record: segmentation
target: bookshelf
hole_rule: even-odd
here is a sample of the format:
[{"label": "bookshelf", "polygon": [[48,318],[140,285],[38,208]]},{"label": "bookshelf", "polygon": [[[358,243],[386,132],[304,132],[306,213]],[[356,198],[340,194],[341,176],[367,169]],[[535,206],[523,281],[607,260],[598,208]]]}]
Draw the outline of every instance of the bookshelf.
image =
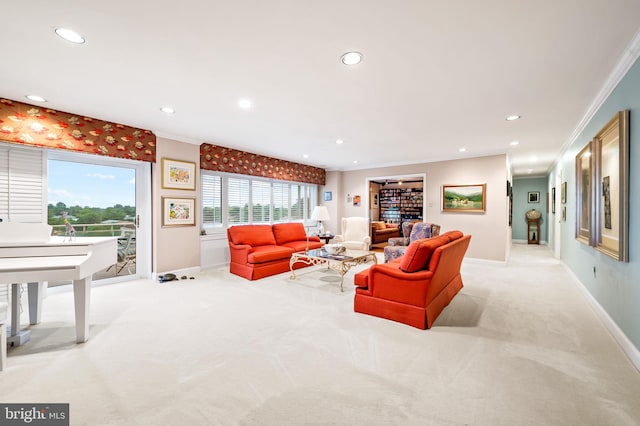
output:
[{"label": "bookshelf", "polygon": [[384,188],[379,191],[380,215],[380,220],[393,223],[400,223],[407,220],[423,220],[423,192],[422,188]]}]

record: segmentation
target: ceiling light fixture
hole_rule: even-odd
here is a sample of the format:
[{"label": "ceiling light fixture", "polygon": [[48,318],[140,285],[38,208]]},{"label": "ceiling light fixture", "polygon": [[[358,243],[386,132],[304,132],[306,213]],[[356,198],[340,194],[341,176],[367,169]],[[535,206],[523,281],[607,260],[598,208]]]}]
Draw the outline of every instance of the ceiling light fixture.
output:
[{"label": "ceiling light fixture", "polygon": [[466,148],[462,147],[464,148],[459,148],[459,152],[466,152]]},{"label": "ceiling light fixture", "polygon": [[46,102],[46,98],[45,100],[43,97],[36,95],[26,95],[26,98],[33,101],[38,102]]},{"label": "ceiling light fixture", "polygon": [[342,63],[346,65],[355,65],[361,62],[363,58],[363,56],[360,52],[352,51],[353,52],[348,52],[342,55],[341,58]]},{"label": "ceiling light fixture", "polygon": [[250,109],[252,106],[252,102],[248,99],[240,99],[238,102],[238,106],[243,109]]},{"label": "ceiling light fixture", "polygon": [[336,144],[340,145],[344,143],[345,142],[341,139],[337,139],[336,142]]},{"label": "ceiling light fixture", "polygon": [[521,116],[519,115],[513,114],[515,115],[510,115],[506,117],[506,120],[509,121],[513,121],[517,120],[521,118]]},{"label": "ceiling light fixture", "polygon": [[353,162],[354,164],[358,164],[358,160],[354,160]]},{"label": "ceiling light fixture", "polygon": [[81,35],[72,30],[66,28],[58,27],[54,29],[54,30],[57,35],[66,40],[73,43],[78,44],[84,44],[86,41]]},{"label": "ceiling light fixture", "polygon": [[309,157],[309,155],[307,154],[303,154],[303,158],[305,158],[305,159]]},{"label": "ceiling light fixture", "polygon": [[514,141],[510,142],[511,147],[512,146],[516,146],[519,145],[519,141]]},{"label": "ceiling light fixture", "polygon": [[160,108],[161,111],[167,114],[173,114],[175,113],[175,109],[172,108],[167,106],[165,106]]}]

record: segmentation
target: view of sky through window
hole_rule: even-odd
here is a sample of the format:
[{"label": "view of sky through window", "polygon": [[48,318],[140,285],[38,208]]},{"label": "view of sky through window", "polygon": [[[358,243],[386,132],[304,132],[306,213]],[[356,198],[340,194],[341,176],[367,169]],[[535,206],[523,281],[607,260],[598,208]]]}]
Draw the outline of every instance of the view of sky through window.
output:
[{"label": "view of sky through window", "polygon": [[107,208],[119,204],[126,206],[135,206],[135,169],[74,162],[54,160],[48,160],[48,204],[55,204],[61,202],[68,206],[74,206]]}]

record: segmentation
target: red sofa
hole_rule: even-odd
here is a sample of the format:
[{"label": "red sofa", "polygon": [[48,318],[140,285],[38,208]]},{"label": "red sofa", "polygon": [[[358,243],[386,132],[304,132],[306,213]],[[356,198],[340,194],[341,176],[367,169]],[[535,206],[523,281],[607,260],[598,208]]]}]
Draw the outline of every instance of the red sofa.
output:
[{"label": "red sofa", "polygon": [[[299,251],[304,251],[307,247],[307,236],[302,223],[280,223],[272,225],[240,225],[229,227],[227,231],[230,254],[230,272],[250,280],[254,280],[284,272],[289,271],[289,263],[292,253]],[[308,249],[317,249],[324,245],[317,236],[308,236]],[[306,266],[302,263],[295,263],[294,269]]]},{"label": "red sofa", "polygon": [[464,235],[459,231],[451,231],[436,237],[417,240],[411,243],[404,255],[388,263],[375,265],[355,275],[354,282],[357,287],[354,302],[354,311],[396,321],[422,329],[430,328],[438,316],[463,286],[460,270],[461,265],[472,235]]}]

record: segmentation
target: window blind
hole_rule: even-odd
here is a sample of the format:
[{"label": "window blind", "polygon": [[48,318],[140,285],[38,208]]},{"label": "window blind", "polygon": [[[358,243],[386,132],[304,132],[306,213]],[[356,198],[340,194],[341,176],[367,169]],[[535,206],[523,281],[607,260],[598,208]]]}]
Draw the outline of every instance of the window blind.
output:
[{"label": "window blind", "polygon": [[237,178],[230,177],[227,181],[227,204],[228,224],[244,224],[249,223],[248,213],[249,203],[249,192],[250,188],[249,183],[249,179]]},{"label": "window blind", "polygon": [[202,174],[202,190],[203,224],[222,225],[222,178],[219,176],[207,174]]}]

